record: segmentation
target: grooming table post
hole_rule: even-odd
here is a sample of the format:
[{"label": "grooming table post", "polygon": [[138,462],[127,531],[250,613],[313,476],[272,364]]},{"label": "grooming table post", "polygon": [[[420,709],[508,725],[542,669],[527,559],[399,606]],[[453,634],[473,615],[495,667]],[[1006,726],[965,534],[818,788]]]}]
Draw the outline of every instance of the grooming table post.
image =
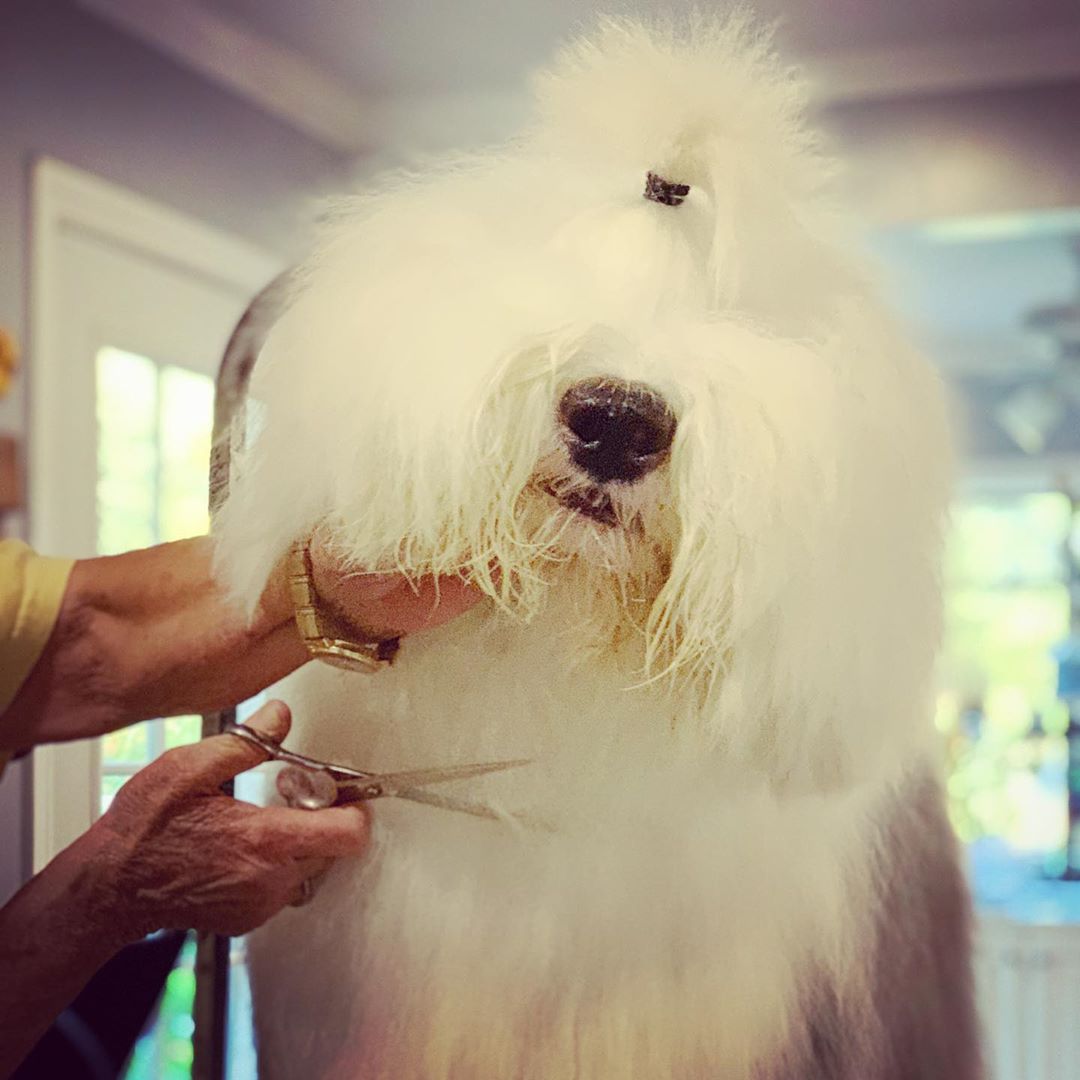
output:
[{"label": "grooming table post", "polygon": [[[228,494],[232,451],[243,446],[245,426],[239,421],[252,369],[266,334],[273,321],[286,280],[283,275],[260,293],[248,308],[229,341],[218,372],[215,388],[215,407],[209,477],[209,508],[212,521]],[[193,1013],[194,1024],[192,1080],[225,1080],[226,1065],[231,938],[203,933],[198,939],[195,966],[196,986]],[[203,715],[201,734],[203,738],[220,734],[228,723],[235,721],[236,710],[231,708]],[[231,781],[222,788],[231,795],[234,787]]]}]

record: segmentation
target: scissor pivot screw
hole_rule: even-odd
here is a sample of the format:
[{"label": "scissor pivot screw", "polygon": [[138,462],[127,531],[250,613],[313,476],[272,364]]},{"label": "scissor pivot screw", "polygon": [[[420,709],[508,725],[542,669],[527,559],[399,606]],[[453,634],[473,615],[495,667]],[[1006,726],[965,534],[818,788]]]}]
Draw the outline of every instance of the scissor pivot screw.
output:
[{"label": "scissor pivot screw", "polygon": [[307,810],[322,809],[333,805],[337,798],[338,792],[337,784],[327,772],[303,768],[293,765],[288,765],[277,775],[276,784],[278,791],[289,806]]}]

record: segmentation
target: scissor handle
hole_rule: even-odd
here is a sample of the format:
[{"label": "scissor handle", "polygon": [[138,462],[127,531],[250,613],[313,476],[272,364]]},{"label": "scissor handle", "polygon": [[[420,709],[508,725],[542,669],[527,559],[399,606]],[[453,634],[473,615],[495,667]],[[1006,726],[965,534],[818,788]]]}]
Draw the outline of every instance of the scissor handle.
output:
[{"label": "scissor handle", "polygon": [[286,761],[286,766],[276,775],[276,788],[289,807],[312,810],[322,809],[331,806],[338,800],[338,785],[329,770],[313,760],[283,749],[280,743],[243,723],[231,723],[223,733],[234,735],[254,745],[267,754],[269,760]]},{"label": "scissor handle", "polygon": [[233,723],[226,727],[224,732],[245,739],[266,753],[269,759],[324,773],[339,781],[365,781],[374,775],[370,773],[318,760],[300,753],[286,749],[281,743],[243,723]]},{"label": "scissor handle", "polygon": [[308,810],[318,810],[333,806],[338,799],[338,784],[325,770],[315,770],[295,765],[288,765],[277,774],[276,786],[279,793],[290,807]]},{"label": "scissor handle", "polygon": [[236,736],[254,745],[265,753],[271,759],[277,759],[283,751],[280,743],[270,737],[259,732],[242,722],[233,722],[225,726],[222,733]]}]

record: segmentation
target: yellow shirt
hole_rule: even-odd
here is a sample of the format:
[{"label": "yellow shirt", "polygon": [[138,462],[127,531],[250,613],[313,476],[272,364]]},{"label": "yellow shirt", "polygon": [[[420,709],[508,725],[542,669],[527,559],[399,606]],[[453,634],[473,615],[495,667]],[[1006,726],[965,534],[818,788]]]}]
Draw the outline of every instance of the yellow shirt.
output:
[{"label": "yellow shirt", "polygon": [[[2,540],[0,544],[0,719],[42,653],[56,620],[74,560],[39,556],[23,543],[15,540]],[[9,757],[0,750],[0,772]]]}]

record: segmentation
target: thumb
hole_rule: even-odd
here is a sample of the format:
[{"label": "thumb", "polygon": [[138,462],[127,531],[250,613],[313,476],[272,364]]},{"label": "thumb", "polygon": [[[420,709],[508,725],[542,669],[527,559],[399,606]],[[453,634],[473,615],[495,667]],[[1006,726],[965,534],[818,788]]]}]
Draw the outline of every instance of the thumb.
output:
[{"label": "thumb", "polygon": [[247,725],[273,741],[278,743],[282,742],[287,735],[291,727],[291,713],[288,706],[283,701],[272,699],[259,708],[246,722]]},{"label": "thumb", "polygon": [[[241,773],[268,760],[267,753],[251,742],[239,736],[224,733],[204,740],[183,749],[188,756],[184,763],[186,772],[205,790],[214,790]],[[247,726],[275,742],[281,742],[289,732],[291,725],[291,715],[288,706],[279,700],[271,700],[258,709],[246,722]]]}]

